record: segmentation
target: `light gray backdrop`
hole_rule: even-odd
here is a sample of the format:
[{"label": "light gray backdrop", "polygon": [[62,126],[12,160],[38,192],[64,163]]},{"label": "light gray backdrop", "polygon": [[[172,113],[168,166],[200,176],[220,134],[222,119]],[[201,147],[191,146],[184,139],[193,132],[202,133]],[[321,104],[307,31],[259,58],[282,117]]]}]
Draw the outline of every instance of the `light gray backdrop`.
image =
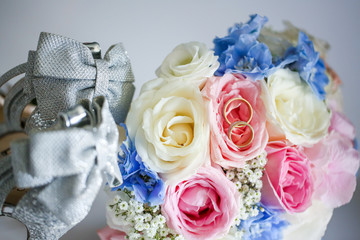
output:
[{"label": "light gray backdrop", "polygon": [[[357,138],[360,139],[360,118],[359,101],[360,81],[359,77],[360,67],[360,49],[359,44],[360,30],[359,23],[360,1],[355,0],[339,1],[320,0],[302,1],[277,1],[259,0],[247,1],[233,0],[229,1],[193,0],[171,1],[129,1],[83,1],[65,0],[61,1],[39,0],[28,1],[0,0],[0,75],[17,64],[25,62],[28,50],[36,48],[39,32],[44,31],[61,34],[82,41],[96,41],[100,43],[104,52],[112,43],[123,42],[130,56],[136,80],[137,94],[140,87],[144,82],[155,77],[154,71],[161,63],[163,59],[177,44],[194,40],[203,42],[212,48],[212,41],[215,36],[223,36],[233,23],[247,21],[249,14],[257,13],[269,17],[269,25],[281,30],[283,20],[289,20],[297,26],[305,29],[310,33],[327,40],[332,46],[327,61],[339,74],[344,83],[343,88],[345,103],[345,112],[358,129]],[[351,203],[335,211],[324,240],[339,239],[348,240],[359,239],[360,233],[360,191],[359,186]],[[105,226],[104,205],[105,196],[101,192],[88,217],[61,239],[97,239],[96,230]],[[0,220],[0,240],[21,239],[19,231],[10,237],[7,233],[16,226],[8,221]]]}]

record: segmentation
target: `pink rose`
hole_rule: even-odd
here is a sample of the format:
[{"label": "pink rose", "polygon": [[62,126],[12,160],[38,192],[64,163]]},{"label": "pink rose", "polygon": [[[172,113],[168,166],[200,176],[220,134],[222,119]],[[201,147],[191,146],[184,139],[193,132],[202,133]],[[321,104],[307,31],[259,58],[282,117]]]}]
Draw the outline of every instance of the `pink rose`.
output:
[{"label": "pink rose", "polygon": [[289,144],[285,141],[275,141],[269,143],[266,148],[268,161],[265,167],[265,173],[263,177],[262,203],[268,206],[276,208],[282,208],[291,213],[304,212],[311,204],[311,200],[313,189],[313,181],[311,175],[311,170],[310,163],[300,147],[287,145]]},{"label": "pink rose", "polygon": [[311,162],[315,188],[314,197],[321,200],[326,203],[332,208],[338,207],[347,203],[351,200],[356,187],[356,177],[355,175],[359,167],[359,163],[360,159],[359,154],[354,148],[353,144],[353,140],[355,137],[355,130],[353,126],[345,116],[337,112],[333,111],[329,135],[317,144],[310,148],[305,148],[305,153]]},{"label": "pink rose", "polygon": [[[208,106],[209,110],[209,119],[211,130],[210,146],[211,148],[211,160],[225,168],[229,168],[234,167],[239,168],[243,167],[245,161],[252,159],[260,154],[265,149],[268,139],[268,134],[266,128],[266,112],[264,104],[260,97],[261,91],[261,85],[260,81],[253,81],[240,74],[233,75],[231,74],[226,74],[222,77],[215,77],[209,78],[202,92],[205,100],[209,102]],[[232,136],[232,140],[229,139],[228,132],[230,125],[225,119],[223,112],[227,102],[234,98],[243,98],[250,104],[253,110],[253,115],[252,119],[249,123],[253,129],[254,133],[254,138],[252,142],[248,147],[239,148],[235,145],[245,145],[251,138],[251,129],[247,126],[234,128]],[[226,115],[230,123],[238,121],[248,121],[250,117],[250,107],[243,101],[237,100],[232,102],[227,106]]]},{"label": "pink rose", "polygon": [[99,236],[101,240],[125,240],[126,233],[113,229],[109,227],[106,227],[97,231],[98,235]]},{"label": "pink rose", "polygon": [[239,212],[240,204],[240,199],[239,194],[234,184],[226,178],[222,170],[211,167],[202,167],[197,172],[188,179],[181,182],[175,186],[169,186],[165,198],[165,202],[162,207],[162,214],[166,217],[168,226],[184,236],[187,240],[216,239],[226,234],[229,230]]}]

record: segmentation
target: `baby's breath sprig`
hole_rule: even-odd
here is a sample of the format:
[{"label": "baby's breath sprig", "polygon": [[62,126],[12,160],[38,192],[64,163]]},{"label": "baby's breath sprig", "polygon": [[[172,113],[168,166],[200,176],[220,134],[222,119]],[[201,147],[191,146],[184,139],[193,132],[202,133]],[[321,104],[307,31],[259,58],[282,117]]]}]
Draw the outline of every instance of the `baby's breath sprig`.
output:
[{"label": "baby's breath sprig", "polygon": [[241,220],[245,220],[251,217],[258,215],[259,211],[257,205],[261,199],[261,191],[263,184],[261,180],[266,163],[267,163],[266,153],[265,151],[255,158],[247,162],[242,169],[233,169],[225,170],[226,175],[228,179],[235,183],[236,187],[241,194],[242,202],[242,206],[240,209],[240,215],[236,218],[235,222],[235,226],[239,225]]},{"label": "baby's breath sprig", "polygon": [[160,205],[152,206],[139,202],[135,200],[135,196],[133,192],[126,189],[121,190],[119,189],[112,202],[108,206],[110,211],[117,225],[127,226],[127,229],[131,229],[127,233],[126,239],[133,240],[182,240],[185,239],[166,226],[166,218],[161,213]]}]

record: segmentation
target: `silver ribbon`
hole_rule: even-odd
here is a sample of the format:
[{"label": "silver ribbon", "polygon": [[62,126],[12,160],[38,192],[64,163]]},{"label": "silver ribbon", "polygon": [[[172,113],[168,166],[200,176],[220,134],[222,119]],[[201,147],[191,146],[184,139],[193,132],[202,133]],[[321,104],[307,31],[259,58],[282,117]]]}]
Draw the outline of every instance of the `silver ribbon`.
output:
[{"label": "silver ribbon", "polygon": [[[7,194],[14,186],[22,188],[31,188],[14,209],[11,217],[16,218],[27,226],[30,234],[30,239],[57,239],[79,222],[87,215],[96,196],[102,184],[101,174],[105,174],[110,187],[117,186],[123,182],[117,163],[118,141],[118,131],[109,109],[108,104],[103,96],[95,97],[92,105],[87,101],[81,102],[81,108],[77,107],[76,112],[87,113],[85,114],[74,115],[72,110],[58,118],[57,123],[50,129],[42,131],[31,133],[28,139],[18,140],[11,144],[11,156],[0,160],[0,188],[0,205],[1,207]],[[69,128],[63,126],[69,126],[68,120],[72,120]]]},{"label": "silver ribbon", "polygon": [[108,50],[103,59],[94,59],[91,51],[88,47],[81,43],[72,39],[57,35],[48,33],[41,33],[37,49],[38,50],[29,52],[28,62],[17,67],[4,74],[0,79],[0,86],[12,78],[22,73],[26,72],[25,77],[16,84],[5,98],[4,112],[6,125],[0,126],[0,135],[7,131],[17,131],[23,129],[20,123],[21,113],[25,106],[30,103],[33,99],[37,99],[37,107],[29,119],[26,125],[27,133],[32,129],[43,129],[51,126],[58,113],[66,110],[77,103],[82,99],[87,99],[91,100],[94,97],[102,95],[106,97],[109,103],[110,109],[116,123],[120,123],[125,120],[132,98],[135,89],[133,83],[134,79],[129,59],[125,50],[121,44],[114,45]]}]

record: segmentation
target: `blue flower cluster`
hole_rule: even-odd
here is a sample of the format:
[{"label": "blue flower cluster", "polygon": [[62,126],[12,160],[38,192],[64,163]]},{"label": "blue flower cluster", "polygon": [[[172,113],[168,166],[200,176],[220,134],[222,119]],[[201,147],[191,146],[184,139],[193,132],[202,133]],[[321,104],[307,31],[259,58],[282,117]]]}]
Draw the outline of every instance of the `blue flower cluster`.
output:
[{"label": "blue flower cluster", "polygon": [[243,240],[267,240],[282,239],[282,232],[285,227],[289,224],[287,221],[283,220],[279,217],[280,212],[270,209],[266,207],[259,203],[258,208],[259,208],[259,214],[254,217],[250,217],[249,219],[242,221],[238,227],[239,231],[244,231]]},{"label": "blue flower cluster", "polygon": [[312,41],[308,37],[304,32],[300,32],[298,38],[298,43],[297,47],[291,47],[286,51],[284,59],[292,59],[292,63],[287,66],[292,70],[298,71],[302,79],[308,83],[314,93],[319,99],[324,100],[326,93],[324,87],[329,83],[329,79],[325,73],[325,69],[326,70],[324,61],[320,58],[319,53],[315,51]]},{"label": "blue flower cluster", "polygon": [[268,20],[266,17],[262,17],[258,15],[252,15],[250,20],[245,24],[236,24],[228,30],[228,36],[221,38],[214,38],[215,50],[214,48],[215,55],[219,56],[220,66],[214,75],[221,76],[225,73],[231,72],[232,73],[241,73],[246,75],[255,80],[261,79],[268,75],[274,66],[272,60],[272,56],[268,47],[263,43],[258,42],[257,39],[263,26]]},{"label": "blue flower cluster", "polygon": [[220,64],[219,68],[215,73],[216,76],[221,76],[227,73],[240,73],[245,75],[254,80],[258,80],[267,77],[280,68],[287,67],[294,71],[298,71],[302,79],[309,84],[314,93],[319,99],[324,100],[326,92],[324,88],[330,82],[325,72],[326,70],[324,62],[314,48],[312,42],[305,33],[301,32],[299,34],[297,47],[289,47],[285,53],[284,57],[273,59],[271,52],[267,45],[258,41],[258,39],[261,29],[268,20],[266,17],[262,17],[258,15],[252,15],[247,23],[243,24],[236,24],[228,30],[228,35],[222,38],[216,37],[214,40],[215,47],[214,49],[215,55],[219,56],[218,60]]},{"label": "blue flower cluster", "polygon": [[151,171],[147,166],[145,166],[137,152],[135,146],[128,135],[127,129],[125,125],[121,125],[126,129],[126,139],[121,146],[121,152],[119,156],[118,164],[123,178],[123,183],[120,187],[111,189],[114,191],[118,189],[123,189],[125,188],[131,191],[134,191],[136,200],[145,203],[147,203],[152,206],[159,205],[163,203],[165,191],[165,185],[156,172]]}]

